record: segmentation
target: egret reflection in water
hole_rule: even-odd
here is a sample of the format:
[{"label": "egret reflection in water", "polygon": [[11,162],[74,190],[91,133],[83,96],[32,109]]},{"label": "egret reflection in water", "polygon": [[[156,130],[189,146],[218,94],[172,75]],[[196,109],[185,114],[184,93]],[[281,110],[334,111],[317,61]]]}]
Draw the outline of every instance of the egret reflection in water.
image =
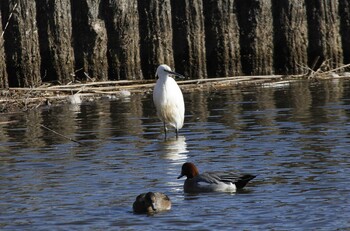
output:
[{"label": "egret reflection in water", "polygon": [[167,159],[175,161],[181,161],[181,163],[187,159],[188,157],[186,153],[188,153],[187,147],[186,140],[185,136],[179,136],[178,138],[174,137],[170,139],[164,141],[160,143],[160,149],[165,151],[160,155],[165,159]]}]

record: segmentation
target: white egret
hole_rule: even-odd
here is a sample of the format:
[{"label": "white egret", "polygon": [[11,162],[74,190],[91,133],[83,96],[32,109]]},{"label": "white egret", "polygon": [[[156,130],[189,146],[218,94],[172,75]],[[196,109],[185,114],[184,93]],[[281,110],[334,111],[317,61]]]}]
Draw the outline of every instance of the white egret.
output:
[{"label": "white egret", "polygon": [[167,134],[167,124],[174,128],[176,133],[176,137],[178,137],[178,130],[183,127],[185,109],[183,95],[178,85],[174,79],[168,75],[173,75],[183,77],[183,76],[175,72],[172,72],[170,67],[164,64],[157,68],[156,74],[159,78],[154,88],[153,95],[153,100],[157,110],[157,114],[159,118],[163,123],[164,127],[165,139]]}]

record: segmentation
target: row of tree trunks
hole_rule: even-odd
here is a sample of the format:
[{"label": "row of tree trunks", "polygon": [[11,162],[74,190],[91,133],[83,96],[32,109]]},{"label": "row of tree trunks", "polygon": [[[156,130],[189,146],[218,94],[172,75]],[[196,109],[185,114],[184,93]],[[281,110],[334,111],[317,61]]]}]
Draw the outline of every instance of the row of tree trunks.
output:
[{"label": "row of tree trunks", "polygon": [[146,79],[154,78],[154,74],[158,65],[164,63],[191,78],[199,78],[240,75],[283,74],[298,74],[304,71],[306,66],[317,68],[325,61],[329,60],[331,68],[350,62],[350,4],[348,0],[205,0],[199,1],[179,0],[38,0],[0,0],[1,29],[0,46],[0,87],[17,86],[37,86],[46,81],[65,83],[72,81],[91,79],[95,80]]}]

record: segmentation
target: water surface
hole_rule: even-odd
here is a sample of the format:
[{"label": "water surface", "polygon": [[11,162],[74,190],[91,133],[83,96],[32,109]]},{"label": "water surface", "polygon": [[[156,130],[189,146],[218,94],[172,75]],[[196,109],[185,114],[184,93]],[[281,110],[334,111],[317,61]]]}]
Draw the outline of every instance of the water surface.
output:
[{"label": "water surface", "polygon": [[[203,91],[184,94],[186,107],[185,125],[177,140],[171,132],[168,140],[163,140],[162,125],[156,116],[150,95],[137,95],[113,101],[104,100],[85,102],[81,105],[65,105],[12,114],[2,114],[0,120],[0,229],[5,230],[109,230],[163,230],[167,229],[182,230],[268,230],[321,230],[350,229],[350,200],[349,193],[350,163],[349,159],[350,141],[350,82],[343,80],[313,82],[300,81],[282,85],[268,85],[213,91]],[[232,171],[257,174],[257,178],[251,181],[243,192],[235,193],[185,194],[182,189],[183,179],[177,180],[182,164],[187,161],[194,162],[201,171]],[[173,202],[173,210],[152,216],[132,214],[131,207],[136,195],[149,191],[161,191],[169,195]],[[47,126],[64,135],[79,140],[81,144],[72,142],[44,129],[40,125]]]}]

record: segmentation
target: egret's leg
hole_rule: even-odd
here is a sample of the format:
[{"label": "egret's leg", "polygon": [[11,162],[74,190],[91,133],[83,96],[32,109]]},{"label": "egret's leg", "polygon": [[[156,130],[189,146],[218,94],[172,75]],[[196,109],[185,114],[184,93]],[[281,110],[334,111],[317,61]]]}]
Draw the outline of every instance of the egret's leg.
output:
[{"label": "egret's leg", "polygon": [[164,128],[165,140],[167,136],[167,132],[166,123],[165,122],[163,124]]},{"label": "egret's leg", "polygon": [[176,134],[176,138],[178,138],[178,129],[175,129]]}]

